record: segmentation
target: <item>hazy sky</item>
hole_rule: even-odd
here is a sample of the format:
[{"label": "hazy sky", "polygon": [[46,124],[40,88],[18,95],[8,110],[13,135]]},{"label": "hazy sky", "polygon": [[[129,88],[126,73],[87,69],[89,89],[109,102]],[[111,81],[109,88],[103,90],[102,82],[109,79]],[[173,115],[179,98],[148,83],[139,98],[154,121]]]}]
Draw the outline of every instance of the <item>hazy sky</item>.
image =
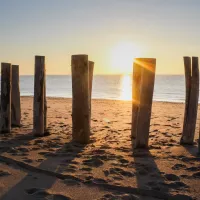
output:
[{"label": "hazy sky", "polygon": [[183,74],[184,70],[182,57],[186,55],[189,56],[200,56],[200,0],[0,0],[0,62],[9,62],[20,65],[20,74],[33,74],[34,70],[34,55],[42,55],[46,56],[46,60],[47,74],[69,74],[71,71],[71,54],[89,54],[89,59],[95,62],[95,74],[115,73],[127,73],[132,71],[132,61],[134,56],[143,57],[153,57],[157,58],[157,74]]}]

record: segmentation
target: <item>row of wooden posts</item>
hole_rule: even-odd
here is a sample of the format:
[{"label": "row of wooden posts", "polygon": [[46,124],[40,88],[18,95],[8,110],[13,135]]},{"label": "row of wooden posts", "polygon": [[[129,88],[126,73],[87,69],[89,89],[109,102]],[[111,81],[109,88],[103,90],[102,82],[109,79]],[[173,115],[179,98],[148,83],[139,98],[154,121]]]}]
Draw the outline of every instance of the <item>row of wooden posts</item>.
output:
[{"label": "row of wooden posts", "polygon": [[[149,133],[153,94],[155,77],[156,65],[156,59],[152,58],[138,58],[134,60],[133,73],[132,98],[132,125],[131,132],[134,148],[148,148]],[[91,109],[92,84],[93,76],[94,62],[88,60],[88,55],[72,55],[71,59],[72,79],[72,137],[74,141],[84,144],[89,143],[90,139]],[[7,133],[11,132],[11,126],[21,126],[20,88],[19,90],[19,66],[6,63],[1,63],[1,70],[1,133]],[[184,57],[186,85],[186,94],[185,111],[181,144],[187,144],[192,145],[194,141],[194,137],[196,124],[198,106],[199,90],[199,72],[198,57]],[[33,132],[35,136],[44,136],[47,131],[47,112],[46,89],[46,79],[45,56],[35,56],[34,92],[33,111]]]}]

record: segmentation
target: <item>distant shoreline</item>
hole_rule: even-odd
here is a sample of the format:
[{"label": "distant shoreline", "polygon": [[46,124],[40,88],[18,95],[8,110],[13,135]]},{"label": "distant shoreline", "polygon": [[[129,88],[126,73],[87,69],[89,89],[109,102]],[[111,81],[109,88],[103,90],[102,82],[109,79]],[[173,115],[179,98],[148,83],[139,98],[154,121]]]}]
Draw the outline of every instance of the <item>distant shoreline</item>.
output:
[{"label": "distant shoreline", "polygon": [[[124,102],[128,102],[126,103],[130,102],[131,104],[131,100],[127,100],[113,99],[93,98],[92,101],[109,101]],[[153,103],[161,103],[176,104],[186,104],[183,102],[176,102],[162,101],[154,100]],[[59,97],[47,96],[47,99],[57,99],[57,100],[61,99],[72,100],[72,98],[68,97]],[[21,95],[21,98],[33,98],[33,95]]]},{"label": "distant shoreline", "polygon": [[[92,95],[93,99],[118,100],[131,101],[132,95],[132,77],[128,75],[122,76],[124,75],[94,75],[93,82],[93,88]],[[167,75],[156,75],[155,84],[154,88],[153,101],[160,102],[185,103],[185,80],[184,76],[180,75],[175,75],[171,76]],[[46,90],[46,94],[48,97],[72,98],[72,82],[71,75],[47,75],[46,79],[47,85]],[[30,75],[20,75],[20,90],[21,96],[33,96],[34,92],[34,76]]]}]

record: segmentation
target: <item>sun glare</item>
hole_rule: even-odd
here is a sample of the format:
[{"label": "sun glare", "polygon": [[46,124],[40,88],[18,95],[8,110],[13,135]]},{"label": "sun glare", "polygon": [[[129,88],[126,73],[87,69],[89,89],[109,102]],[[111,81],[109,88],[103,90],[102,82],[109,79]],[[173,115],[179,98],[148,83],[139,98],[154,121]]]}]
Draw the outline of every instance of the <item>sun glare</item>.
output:
[{"label": "sun glare", "polygon": [[131,87],[132,89],[131,75],[124,75],[122,76],[121,77],[120,84],[121,88],[121,92],[120,97],[121,100],[131,100],[132,96],[132,92],[130,91],[132,91]]},{"label": "sun glare", "polygon": [[111,52],[111,63],[112,67],[116,73],[127,74],[132,73],[132,69],[133,61],[135,57],[139,57],[140,55],[140,51],[138,47],[134,44],[130,42],[120,42],[122,43],[118,43],[115,47],[114,46]]}]

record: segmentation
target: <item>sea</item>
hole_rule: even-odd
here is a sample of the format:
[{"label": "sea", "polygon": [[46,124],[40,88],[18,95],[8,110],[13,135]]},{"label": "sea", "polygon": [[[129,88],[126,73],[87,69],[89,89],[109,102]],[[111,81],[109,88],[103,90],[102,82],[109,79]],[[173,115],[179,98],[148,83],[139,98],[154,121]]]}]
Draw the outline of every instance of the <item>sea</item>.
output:
[{"label": "sea", "polygon": [[[94,75],[93,80],[92,99],[100,99],[123,100],[127,100],[125,101],[131,100],[132,92],[132,75]],[[154,101],[175,102],[185,102],[185,80],[184,75],[156,75],[154,90],[153,99]],[[47,81],[46,92],[48,97],[57,97],[72,98],[72,84],[71,75],[47,75],[46,80]],[[34,76],[20,76],[20,88],[21,96],[33,96],[34,92]]]}]

